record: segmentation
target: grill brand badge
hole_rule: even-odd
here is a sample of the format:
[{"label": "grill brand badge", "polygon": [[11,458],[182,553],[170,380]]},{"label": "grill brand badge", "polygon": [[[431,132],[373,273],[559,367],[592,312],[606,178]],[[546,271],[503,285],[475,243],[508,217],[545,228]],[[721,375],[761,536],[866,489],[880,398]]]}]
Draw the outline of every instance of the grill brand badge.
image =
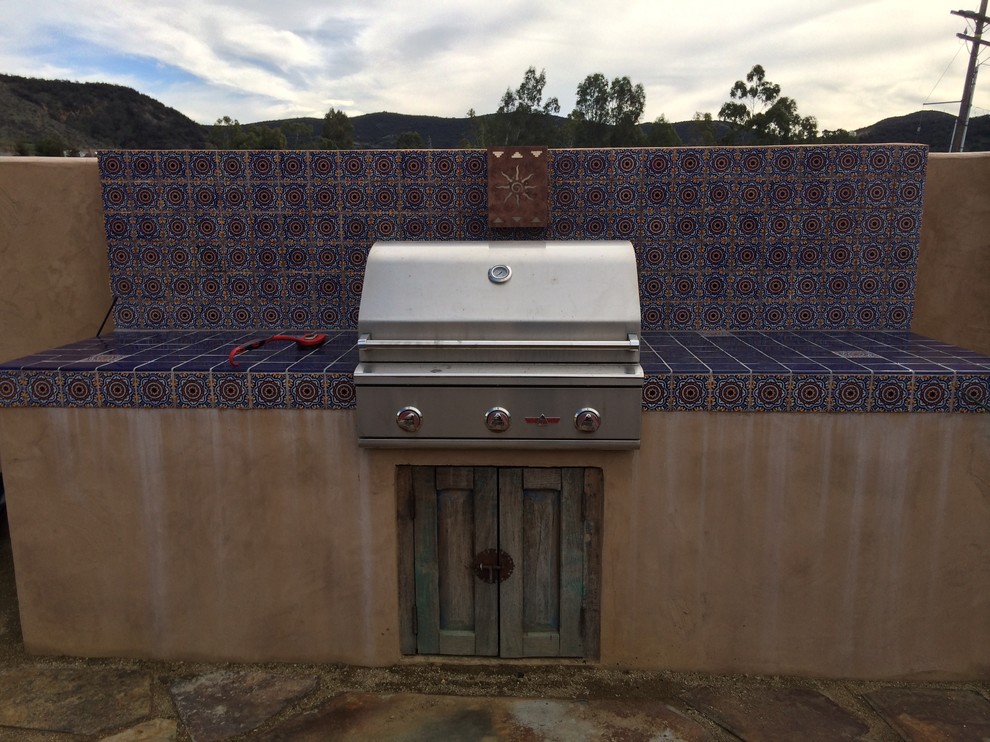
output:
[{"label": "grill brand badge", "polygon": [[534,417],[525,417],[524,419],[525,423],[540,426],[544,426],[558,424],[560,421],[560,417],[549,417],[544,414]]}]

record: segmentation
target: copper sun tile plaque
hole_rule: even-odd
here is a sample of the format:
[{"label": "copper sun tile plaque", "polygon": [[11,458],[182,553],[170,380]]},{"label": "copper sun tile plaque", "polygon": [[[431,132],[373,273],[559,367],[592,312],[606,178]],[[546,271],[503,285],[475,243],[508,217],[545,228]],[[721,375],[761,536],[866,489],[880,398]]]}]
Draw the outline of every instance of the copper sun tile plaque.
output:
[{"label": "copper sun tile plaque", "polygon": [[548,220],[548,184],[547,149],[543,147],[488,148],[488,226],[499,228],[529,227],[536,228],[546,227]]}]

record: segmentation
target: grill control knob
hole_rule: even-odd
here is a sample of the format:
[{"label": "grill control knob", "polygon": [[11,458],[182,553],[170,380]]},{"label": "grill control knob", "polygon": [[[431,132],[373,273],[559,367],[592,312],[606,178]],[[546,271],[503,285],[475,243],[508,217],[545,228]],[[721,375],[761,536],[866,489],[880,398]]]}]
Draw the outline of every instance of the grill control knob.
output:
[{"label": "grill control knob", "polygon": [[499,407],[493,407],[486,412],[485,423],[488,430],[498,433],[503,432],[509,429],[511,421],[511,417],[509,413],[505,408]]},{"label": "grill control knob", "polygon": [[422,422],[422,413],[415,407],[408,406],[400,409],[396,415],[396,423],[401,430],[411,433],[418,431]]},{"label": "grill control knob", "polygon": [[586,433],[591,433],[595,432],[599,429],[601,422],[600,414],[594,408],[582,408],[575,414],[574,423],[577,430]]}]

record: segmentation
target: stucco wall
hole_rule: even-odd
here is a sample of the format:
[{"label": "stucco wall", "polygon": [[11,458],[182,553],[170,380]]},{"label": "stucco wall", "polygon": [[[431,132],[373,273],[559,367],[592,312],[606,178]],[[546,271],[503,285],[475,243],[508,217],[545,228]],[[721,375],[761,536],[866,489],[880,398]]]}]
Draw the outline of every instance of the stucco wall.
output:
[{"label": "stucco wall", "polygon": [[916,303],[912,329],[916,332],[990,355],[990,153],[932,154],[928,167],[917,273]]},{"label": "stucco wall", "polygon": [[0,157],[0,334],[0,359],[11,359],[95,335],[110,306],[111,298],[99,176],[96,159]]},{"label": "stucco wall", "polygon": [[599,466],[605,471],[601,659],[607,665],[704,671],[871,678],[990,678],[990,539],[990,415],[644,413],[643,448],[640,452],[358,451],[352,412],[288,411],[11,409],[0,415],[0,441],[6,454],[15,563],[25,645],[30,652],[198,659],[336,661],[375,665],[399,662],[395,474],[397,464],[552,466]]}]

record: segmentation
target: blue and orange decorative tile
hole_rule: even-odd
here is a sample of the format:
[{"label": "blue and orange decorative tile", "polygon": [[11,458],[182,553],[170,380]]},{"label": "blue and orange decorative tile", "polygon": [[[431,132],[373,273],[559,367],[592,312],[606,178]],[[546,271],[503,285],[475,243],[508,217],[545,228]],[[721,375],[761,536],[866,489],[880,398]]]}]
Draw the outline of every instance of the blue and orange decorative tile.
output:
[{"label": "blue and orange decorative tile", "polygon": [[[17,407],[25,404],[25,393],[26,383],[23,377],[24,372],[16,370],[6,369],[0,369],[0,407]],[[53,398],[53,395],[46,389],[46,398]]]},{"label": "blue and orange decorative tile", "polygon": [[714,386],[710,374],[673,374],[670,378],[670,405],[669,409],[685,411],[692,410],[710,410],[709,385]]},{"label": "blue and orange decorative tile", "polygon": [[397,158],[403,180],[407,183],[410,181],[420,181],[428,177],[428,150],[406,150],[398,153]]},{"label": "blue and orange decorative tile", "polygon": [[249,374],[245,371],[235,371],[217,371],[212,374],[215,406],[221,408],[249,408],[251,400],[249,382]]},{"label": "blue and orange decorative tile", "polygon": [[107,182],[111,182],[121,180],[128,177],[128,171],[126,155],[122,152],[101,152],[98,162],[100,176],[102,181]]},{"label": "blue and orange decorative tile", "polygon": [[789,375],[779,374],[753,374],[750,407],[754,411],[768,412],[775,411],[787,411],[790,407],[790,388],[791,379]]},{"label": "blue and orange decorative tile", "polygon": [[986,375],[981,376],[959,374],[956,379],[956,385],[954,411],[962,412],[990,412],[990,376]]},{"label": "blue and orange decorative tile", "polygon": [[427,177],[435,183],[444,182],[449,182],[456,177],[459,169],[457,159],[457,152],[452,150],[433,150],[430,154],[429,167]]},{"label": "blue and orange decorative tile", "polygon": [[68,371],[61,375],[64,392],[64,399],[67,407],[101,407],[101,401],[98,384],[98,374],[93,372],[84,372]]},{"label": "blue and orange decorative tile", "polygon": [[158,153],[154,151],[135,151],[127,152],[125,156],[126,164],[126,174],[133,178],[136,182],[152,180],[156,177],[156,170],[158,162]]},{"label": "blue and orange decorative tile", "polygon": [[284,151],[279,153],[278,171],[283,183],[290,183],[305,182],[308,176],[309,166],[308,160],[309,152],[305,151]]},{"label": "blue and orange decorative tile", "polygon": [[315,182],[319,182],[335,180],[339,174],[339,162],[340,152],[333,150],[327,151],[314,151],[309,154],[308,167],[310,178]]},{"label": "blue and orange decorative tile", "polygon": [[793,375],[792,384],[793,388],[791,394],[792,404],[791,408],[796,411],[807,412],[824,412],[828,410],[829,404],[829,397],[831,390],[831,377],[824,375],[802,375]]},{"label": "blue and orange decorative tile", "polygon": [[908,302],[889,305],[886,310],[884,324],[886,329],[895,330],[906,330],[910,329],[912,317],[912,305]]},{"label": "blue and orange decorative tile", "polygon": [[913,394],[914,390],[913,377],[909,374],[878,374],[873,377],[870,408],[874,411],[895,412],[908,412],[914,404]]},{"label": "blue and orange decorative tile", "polygon": [[675,166],[674,161],[677,151],[672,149],[658,149],[645,153],[645,169],[643,173],[643,178],[646,183],[669,181],[674,176],[675,170]]},{"label": "blue and orange decorative tile", "polygon": [[137,399],[135,374],[127,372],[104,372],[100,371],[98,376],[99,380],[101,400],[104,407],[134,407]]},{"label": "blue and orange decorative tile", "polygon": [[725,374],[718,374],[713,377],[714,389],[712,409],[720,411],[744,411],[750,408],[752,400],[751,396],[753,389],[751,375]]},{"label": "blue and orange decorative tile", "polygon": [[175,405],[175,390],[173,385],[174,381],[171,373],[144,371],[135,375],[135,382],[136,402],[139,407],[171,407]]},{"label": "blue and orange decorative tile", "polygon": [[278,165],[279,153],[274,151],[251,151],[248,156],[248,175],[249,181],[253,186],[273,184],[279,178]]},{"label": "blue and orange decorative tile", "polygon": [[708,149],[707,174],[710,179],[734,181],[742,174],[741,157],[741,148],[712,147]]},{"label": "blue and orange decorative tile", "polygon": [[912,173],[923,174],[926,166],[928,153],[927,148],[920,146],[909,147],[899,148],[893,156],[898,160],[897,164],[902,173]]},{"label": "blue and orange decorative tile", "polygon": [[249,377],[251,405],[254,408],[282,408],[288,406],[287,373],[258,373],[250,372]]},{"label": "blue and orange decorative tile", "polygon": [[188,163],[188,173],[193,183],[203,182],[221,177],[231,178],[240,176],[243,172],[246,159],[246,152],[197,151],[190,153]]},{"label": "blue and orange decorative tile", "polygon": [[833,377],[833,386],[831,411],[846,411],[859,412],[868,411],[871,394],[871,375],[838,374]]},{"label": "blue and orange decorative tile", "polygon": [[947,376],[939,376],[922,374],[916,376],[914,381],[915,386],[912,411],[947,412],[952,411],[954,399],[954,378]]},{"label": "blue and orange decorative tile", "polygon": [[796,178],[801,172],[801,162],[798,155],[799,149],[787,147],[778,147],[776,148],[770,148],[767,152],[767,156],[769,167],[769,171],[772,177],[777,180],[790,179]]},{"label": "blue and orange decorative tile", "polygon": [[174,378],[175,400],[176,406],[185,408],[214,407],[214,402],[211,387],[211,375],[207,372],[177,372],[173,374]]},{"label": "blue and orange decorative tile", "polygon": [[353,380],[350,374],[327,374],[327,383],[328,403],[329,407],[336,409],[349,409],[356,406],[356,395]]},{"label": "blue and orange decorative tile", "polygon": [[301,408],[318,409],[327,407],[327,395],[325,374],[319,373],[288,373],[288,404],[295,408]]},{"label": "blue and orange decorative tile", "polygon": [[468,151],[460,150],[456,156],[458,167],[458,172],[460,176],[471,182],[475,182],[479,185],[483,184],[487,178],[487,157],[485,152],[481,150],[470,150]]},{"label": "blue and orange decorative tile", "polygon": [[[21,387],[21,395],[29,406],[58,407],[64,403],[64,394],[61,379],[61,374],[57,371],[33,371],[29,370],[21,373],[19,380]],[[0,389],[0,398],[5,396],[4,392]],[[7,391],[10,389],[4,385]]]},{"label": "blue and orange decorative tile", "polygon": [[666,410],[670,408],[670,374],[665,374],[659,375],[651,374],[644,379],[643,391],[642,394],[644,408],[648,410]]}]

